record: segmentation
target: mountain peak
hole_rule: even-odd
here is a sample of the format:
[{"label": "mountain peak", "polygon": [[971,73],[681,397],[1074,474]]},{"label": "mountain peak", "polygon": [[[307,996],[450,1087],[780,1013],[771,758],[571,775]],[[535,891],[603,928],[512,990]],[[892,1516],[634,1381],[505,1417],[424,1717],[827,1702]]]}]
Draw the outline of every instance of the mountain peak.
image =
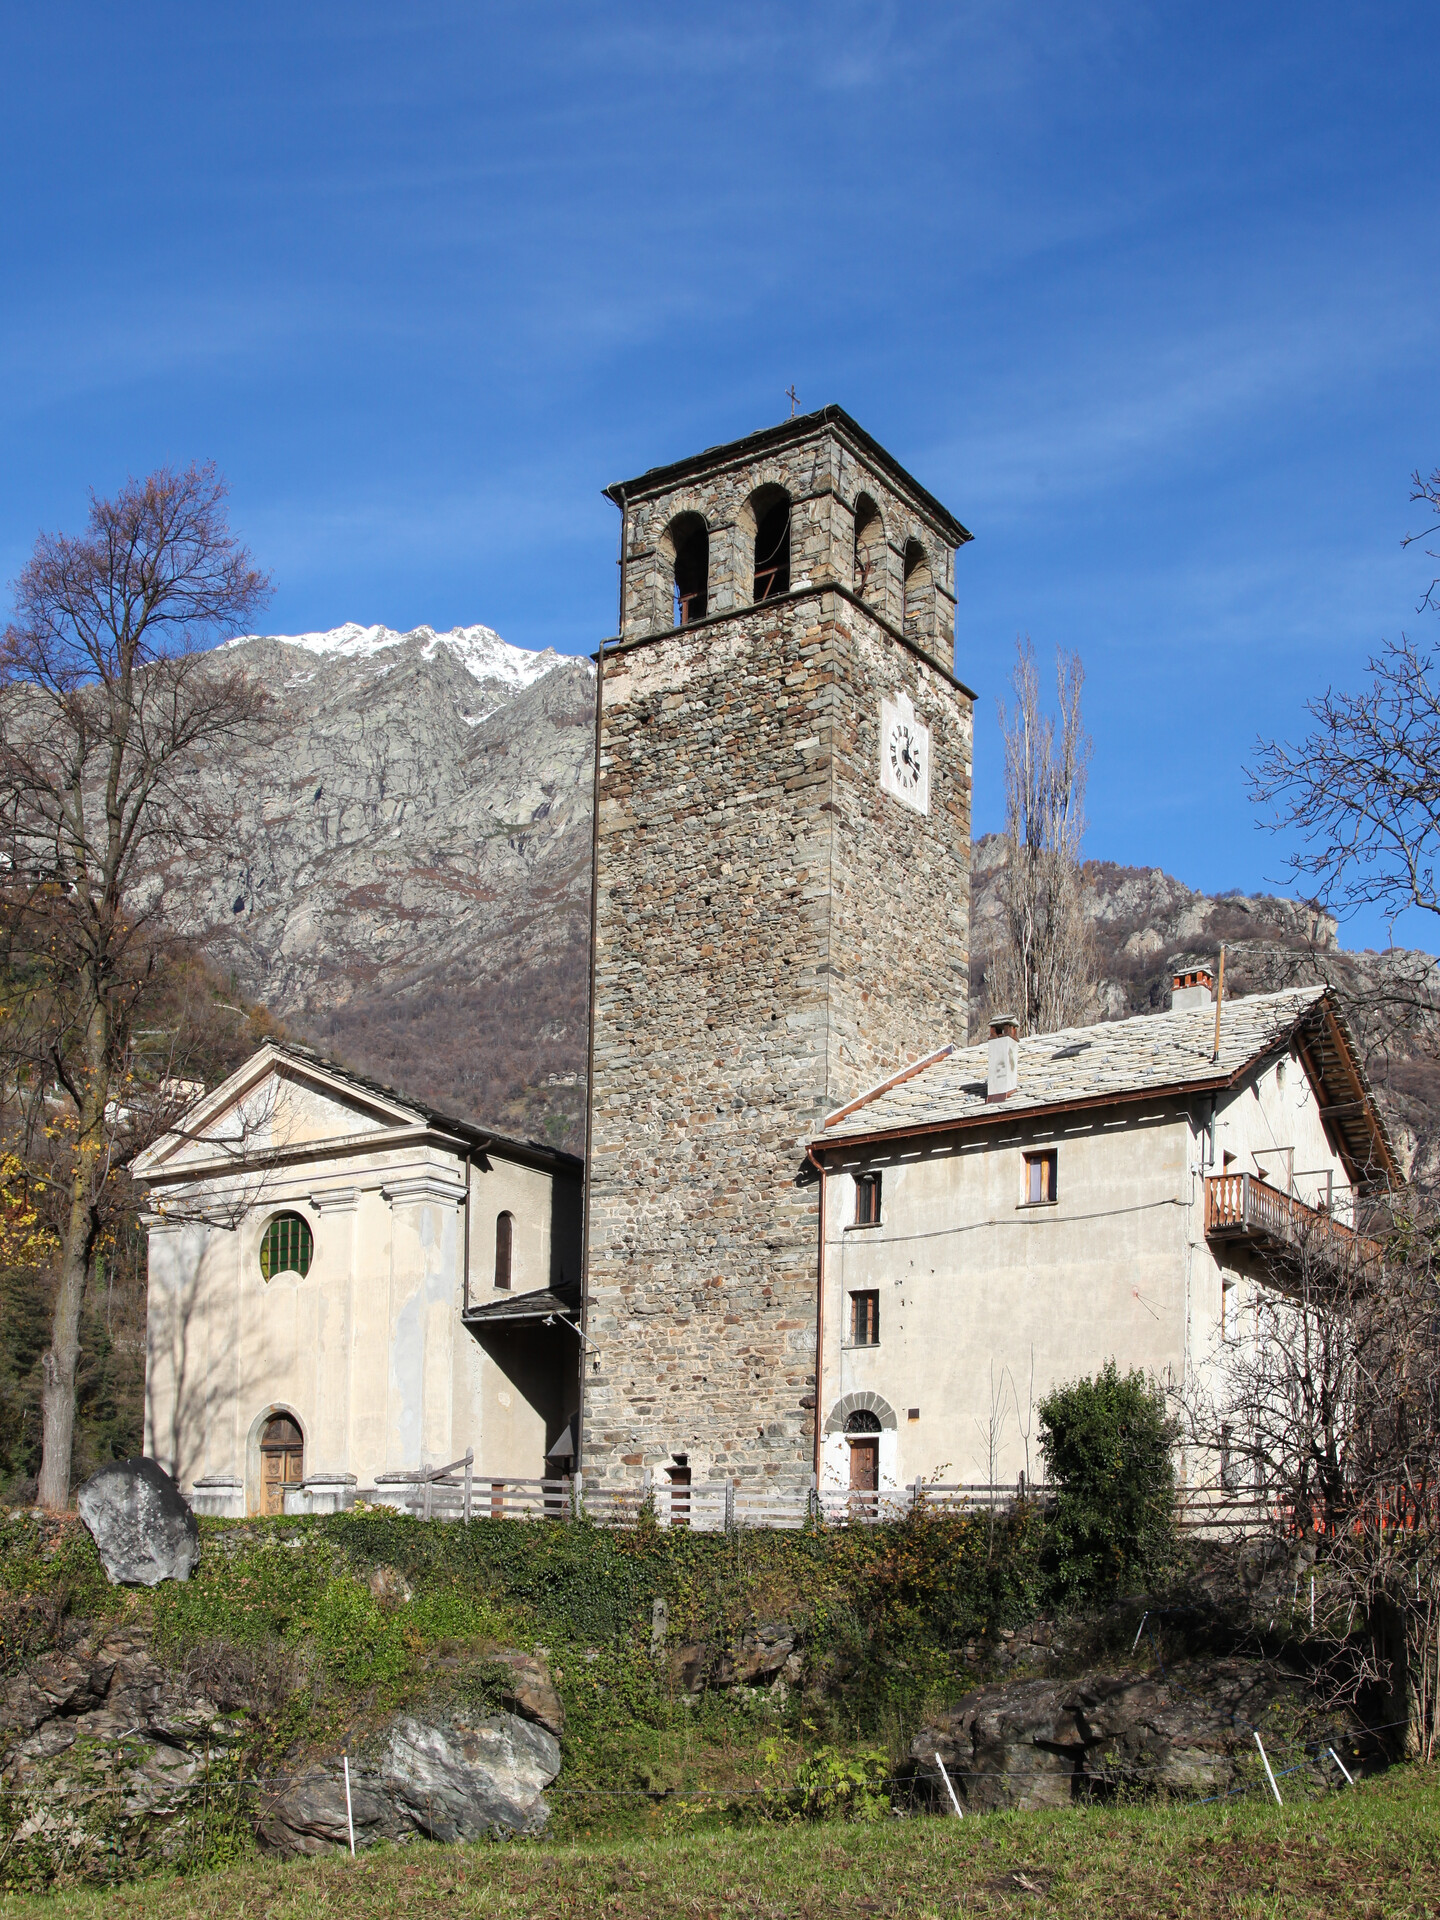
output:
[{"label": "mountain peak", "polygon": [[506,643],[493,629],[479,624],[438,632],[426,624],[404,633],[377,624],[366,626],[352,621],[331,630],[294,635],[240,635],[225,643],[227,647],[245,646],[262,640],[297,648],[318,656],[361,660],[410,643],[418,644],[423,658],[429,661],[443,648],[478,682],[501,683],[516,693],[529,686],[561,663],[562,658],[552,647],[537,652]]}]

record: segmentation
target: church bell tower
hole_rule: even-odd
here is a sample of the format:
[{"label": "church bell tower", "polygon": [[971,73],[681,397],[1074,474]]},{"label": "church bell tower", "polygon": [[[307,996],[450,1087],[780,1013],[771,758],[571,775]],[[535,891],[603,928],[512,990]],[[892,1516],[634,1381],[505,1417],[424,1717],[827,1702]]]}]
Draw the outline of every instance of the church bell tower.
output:
[{"label": "church bell tower", "polygon": [[971,535],[841,409],[833,406],[606,489],[622,515],[621,630],[599,653],[582,1464],[587,1482],[734,1480],[791,1489],[809,1484],[814,1447],[818,1197],[805,1149],[831,1111],[940,1045],[967,1038],[973,696],[953,674],[954,553]]}]

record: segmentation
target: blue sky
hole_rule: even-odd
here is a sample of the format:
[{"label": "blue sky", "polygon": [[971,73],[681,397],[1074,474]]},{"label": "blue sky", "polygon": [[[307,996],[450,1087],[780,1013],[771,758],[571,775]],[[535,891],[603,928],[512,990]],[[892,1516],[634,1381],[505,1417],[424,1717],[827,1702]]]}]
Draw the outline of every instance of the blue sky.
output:
[{"label": "blue sky", "polygon": [[[959,560],[958,672],[978,690],[976,830],[1000,822],[996,713],[1017,633],[1082,653],[1094,750],[1089,853],[1169,869],[1196,886],[1260,888],[1282,876],[1283,849],[1255,828],[1241,770],[1256,732],[1295,730],[1305,694],[1356,679],[1368,646],[1403,629],[1440,634],[1414,607],[1434,568],[1402,548],[1410,470],[1440,465],[1440,205],[1432,173],[1440,20],[1433,6],[1026,6],[465,4],[21,7],[1,13],[0,574],[12,578],[40,528],[79,524],[86,495],[166,460],[215,459],[233,483],[233,519],[277,581],[269,629],[486,621],[518,644],[587,652],[614,625],[616,523],[603,484],[782,418],[791,381],[805,409],[838,400],[959,515],[977,536]],[[1353,945],[1386,939],[1372,918],[1347,930]]]}]

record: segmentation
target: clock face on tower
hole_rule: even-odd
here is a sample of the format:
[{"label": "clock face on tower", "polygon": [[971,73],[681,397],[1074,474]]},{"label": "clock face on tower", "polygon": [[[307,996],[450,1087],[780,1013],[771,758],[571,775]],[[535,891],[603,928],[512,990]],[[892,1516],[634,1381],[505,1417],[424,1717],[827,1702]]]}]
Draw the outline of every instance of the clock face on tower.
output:
[{"label": "clock face on tower", "polygon": [[916,812],[928,815],[930,774],[930,731],[918,718],[908,697],[901,691],[894,702],[882,699],[880,734],[880,782],[882,789]]}]

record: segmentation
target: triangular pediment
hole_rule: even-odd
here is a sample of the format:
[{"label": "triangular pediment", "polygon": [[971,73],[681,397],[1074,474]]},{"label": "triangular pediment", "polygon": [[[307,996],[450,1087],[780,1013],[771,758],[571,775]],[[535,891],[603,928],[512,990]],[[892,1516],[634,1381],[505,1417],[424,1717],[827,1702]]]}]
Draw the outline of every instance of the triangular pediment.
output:
[{"label": "triangular pediment", "polygon": [[424,1123],[424,1113],[327,1067],[274,1047],[266,1047],[192,1108],[177,1125],[137,1158],[132,1171],[141,1179],[214,1165],[217,1160],[238,1162],[311,1151]]}]

